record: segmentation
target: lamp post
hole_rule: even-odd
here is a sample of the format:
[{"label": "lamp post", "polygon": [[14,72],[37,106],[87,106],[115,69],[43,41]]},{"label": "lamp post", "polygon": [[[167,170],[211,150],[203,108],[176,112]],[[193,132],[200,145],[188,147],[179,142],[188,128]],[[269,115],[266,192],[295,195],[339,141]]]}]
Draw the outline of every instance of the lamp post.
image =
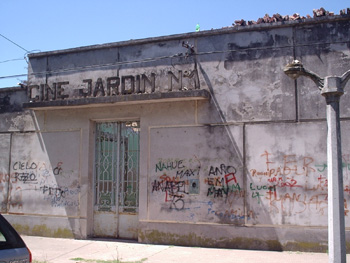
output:
[{"label": "lamp post", "polygon": [[329,263],[342,263],[346,262],[345,229],[344,206],[343,180],[342,165],[341,142],[339,104],[340,98],[343,94],[345,85],[350,78],[350,69],[340,77],[334,76],[329,76],[322,78],[316,74],[305,69],[300,61],[294,60],[293,62],[285,66],[284,70],[285,74],[296,80],[299,76],[305,76],[311,78],[319,88],[322,96],[326,98],[327,124],[328,129],[327,134],[327,153],[328,187],[328,241]]}]

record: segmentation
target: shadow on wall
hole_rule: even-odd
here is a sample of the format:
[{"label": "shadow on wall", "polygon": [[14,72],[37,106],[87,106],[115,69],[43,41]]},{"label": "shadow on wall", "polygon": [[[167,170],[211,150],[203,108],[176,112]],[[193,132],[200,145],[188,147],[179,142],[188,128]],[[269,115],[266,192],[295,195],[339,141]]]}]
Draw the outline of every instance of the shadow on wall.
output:
[{"label": "shadow on wall", "polygon": [[[9,213],[11,221],[19,232],[23,234],[62,237],[82,237],[80,223],[79,225],[81,188],[80,181],[80,148],[81,134],[80,130],[46,132],[37,132],[15,133],[11,134],[11,142],[9,149],[11,160],[9,172],[8,181],[1,180],[4,187],[8,186],[8,191],[2,191],[4,197],[1,205],[2,213]],[[41,130],[37,123],[35,114],[32,113],[33,121],[36,130]],[[27,217],[11,217],[11,214],[19,215],[23,214]]]}]

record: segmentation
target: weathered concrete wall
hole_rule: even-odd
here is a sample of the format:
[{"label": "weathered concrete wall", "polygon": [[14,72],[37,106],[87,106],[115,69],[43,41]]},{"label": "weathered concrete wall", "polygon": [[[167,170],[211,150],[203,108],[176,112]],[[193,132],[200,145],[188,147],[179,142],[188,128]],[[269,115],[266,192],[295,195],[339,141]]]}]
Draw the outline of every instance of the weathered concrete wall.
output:
[{"label": "weathered concrete wall", "polygon": [[12,88],[5,88],[1,90],[0,99],[0,113],[19,112],[22,110],[22,104],[27,101],[27,93],[25,87],[21,88],[22,87],[14,87]]},{"label": "weathered concrete wall", "polygon": [[[26,110],[21,112],[4,112],[1,124],[1,186],[3,190],[0,198],[1,208],[23,233],[84,238],[94,235],[94,177],[95,123],[101,121],[139,120],[141,124],[138,229],[138,239],[142,242],[277,250],[290,249],[324,251],[327,243],[327,181],[325,101],[313,82],[305,78],[294,81],[283,74],[283,67],[293,59],[300,59],[306,68],[323,76],[343,74],[350,66],[349,17],[331,17],[301,22],[290,22],[180,35],[31,55],[28,79],[28,97],[24,99]],[[348,205],[350,201],[350,143],[348,135],[350,111],[347,83],[341,102],[343,162],[346,226],[350,227]],[[196,90],[208,90],[212,96],[209,100],[198,94]]]}]

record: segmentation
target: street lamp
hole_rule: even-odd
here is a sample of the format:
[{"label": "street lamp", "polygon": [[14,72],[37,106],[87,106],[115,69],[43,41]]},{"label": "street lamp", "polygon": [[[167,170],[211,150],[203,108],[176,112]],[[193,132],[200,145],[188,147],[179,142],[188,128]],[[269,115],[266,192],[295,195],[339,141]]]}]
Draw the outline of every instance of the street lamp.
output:
[{"label": "street lamp", "polygon": [[327,106],[327,125],[328,129],[327,142],[327,156],[328,178],[328,239],[329,263],[346,263],[345,229],[344,208],[343,178],[342,169],[341,138],[340,127],[339,101],[344,92],[344,88],[347,82],[350,78],[350,69],[340,77],[334,76],[329,76],[322,78],[316,74],[305,69],[300,61],[294,60],[293,62],[285,66],[284,70],[285,74],[296,80],[299,76],[305,76],[311,78],[321,91],[321,95],[325,97]]}]

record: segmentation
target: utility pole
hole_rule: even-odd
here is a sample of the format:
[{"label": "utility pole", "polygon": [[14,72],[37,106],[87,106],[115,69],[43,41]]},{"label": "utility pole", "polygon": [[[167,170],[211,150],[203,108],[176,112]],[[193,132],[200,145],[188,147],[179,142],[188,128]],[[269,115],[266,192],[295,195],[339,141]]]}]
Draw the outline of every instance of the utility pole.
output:
[{"label": "utility pole", "polygon": [[327,132],[327,159],[328,181],[328,241],[329,263],[346,263],[346,258],[345,229],[344,206],[344,194],[343,183],[342,162],[341,143],[340,120],[340,110],[339,106],[340,98],[344,93],[344,88],[347,82],[350,78],[350,69],[341,76],[329,76],[322,78],[316,74],[305,69],[300,61],[294,60],[293,62],[285,66],[284,70],[285,74],[294,79],[296,79],[301,76],[305,76],[311,78],[319,88],[322,96],[324,96],[326,101],[326,114],[328,131]]}]

